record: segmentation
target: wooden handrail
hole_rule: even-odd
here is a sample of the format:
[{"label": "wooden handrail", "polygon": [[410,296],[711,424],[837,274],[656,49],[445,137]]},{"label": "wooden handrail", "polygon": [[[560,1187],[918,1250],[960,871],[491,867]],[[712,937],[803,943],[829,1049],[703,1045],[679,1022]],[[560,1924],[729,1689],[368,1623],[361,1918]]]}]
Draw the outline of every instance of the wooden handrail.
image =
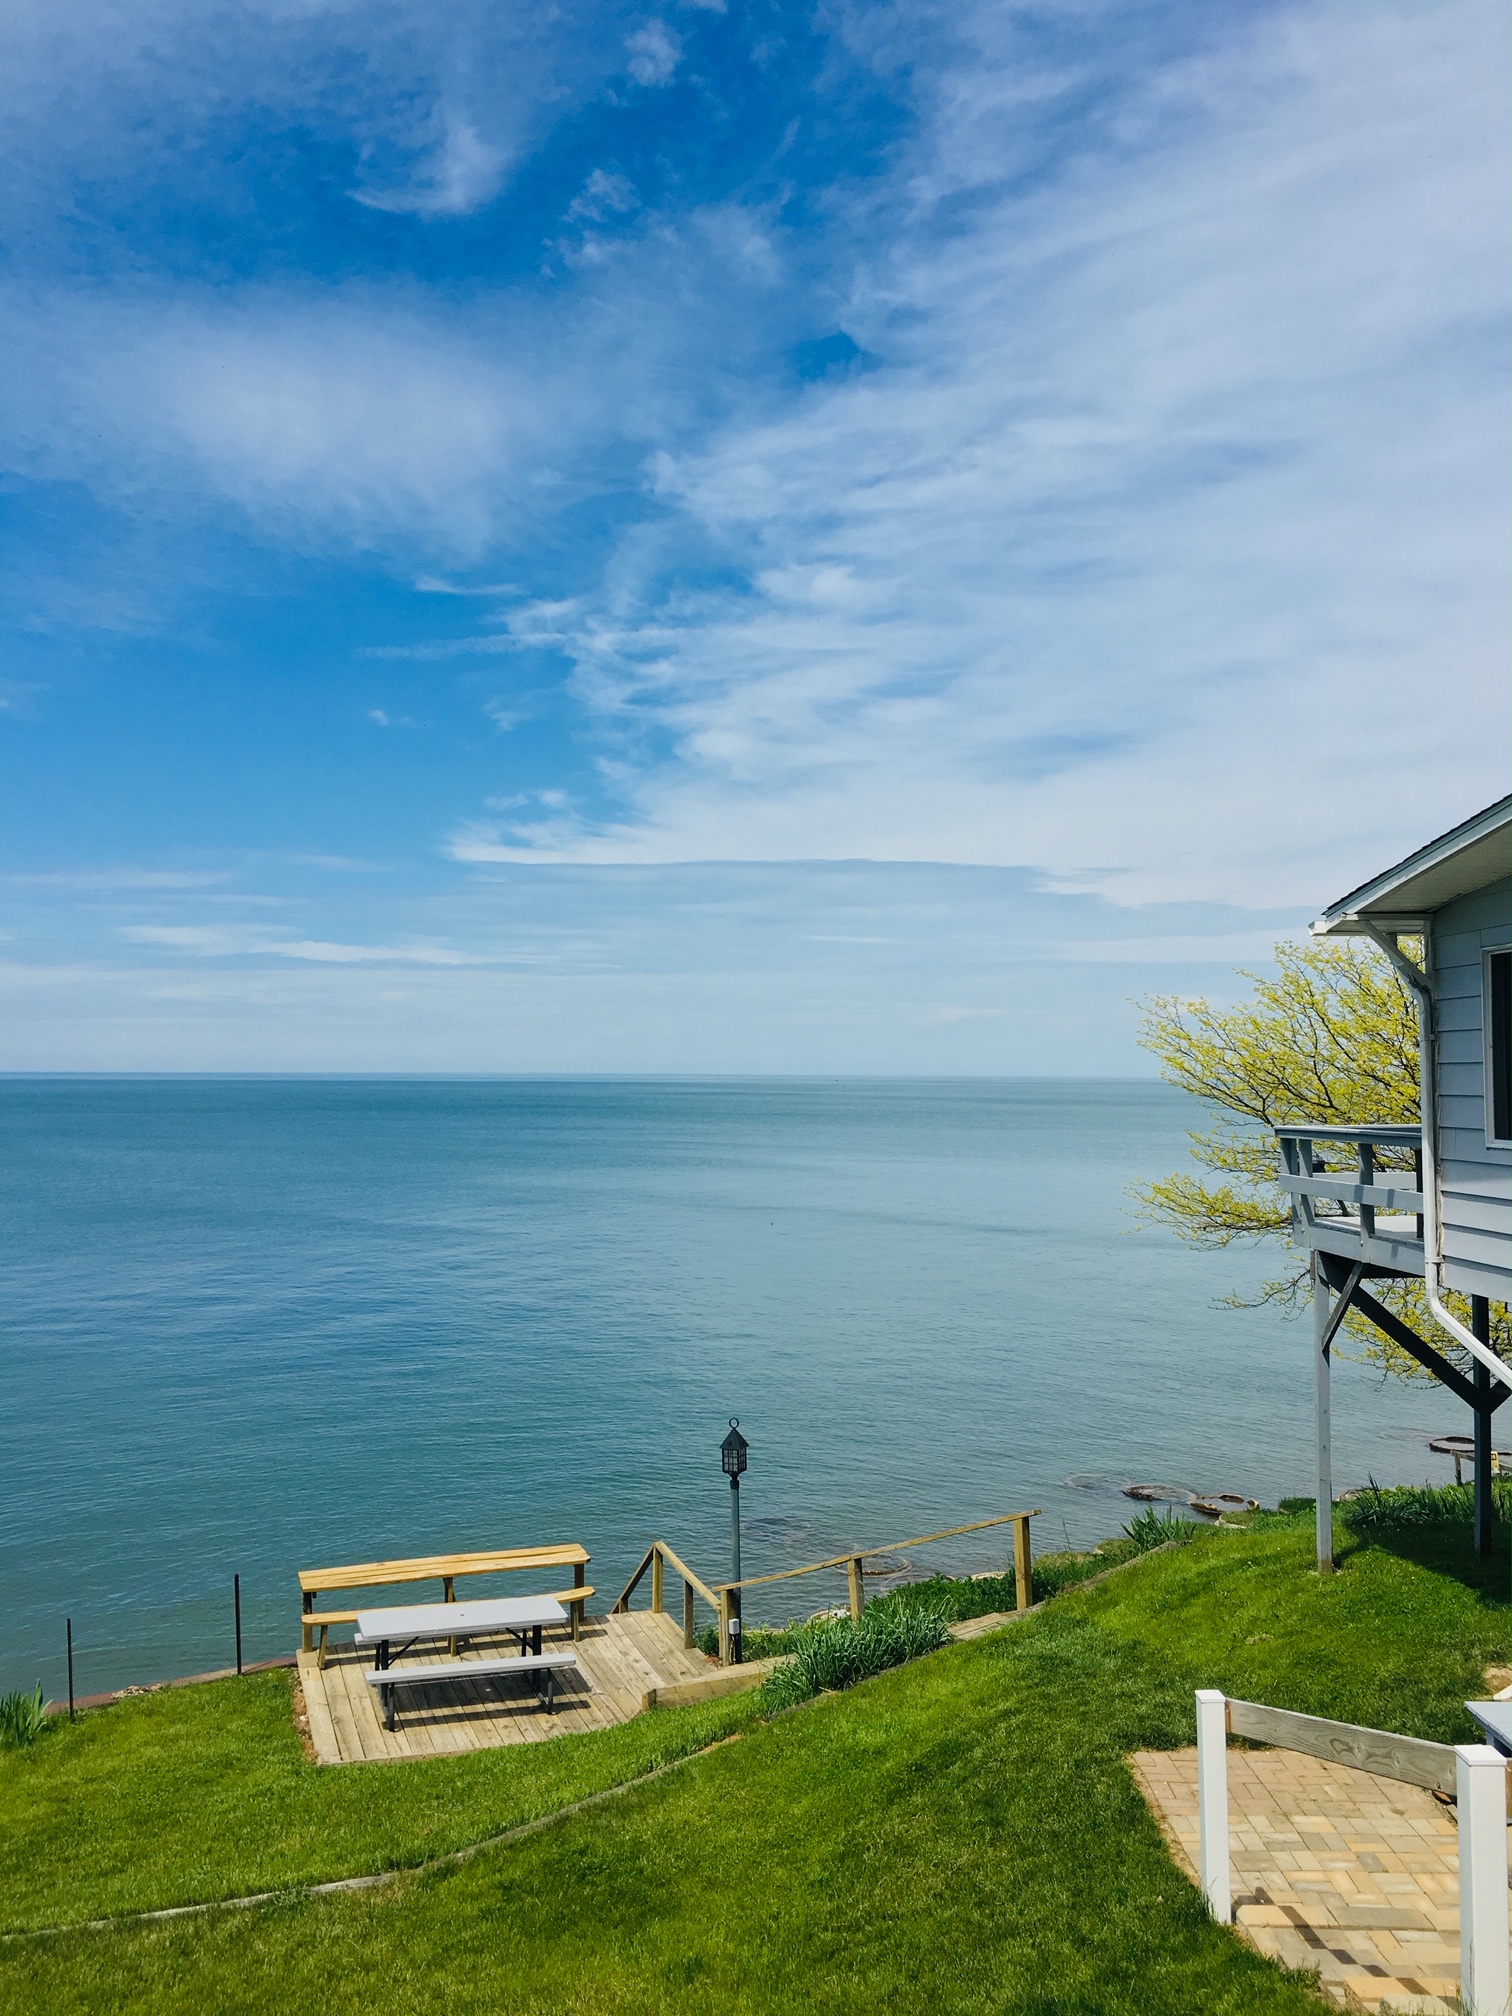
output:
[{"label": "wooden handrail", "polygon": [[653,1564],[658,1555],[717,1612],[720,1606],[718,1597],[680,1558],[665,1542],[655,1541],[650,1547],[613,1606],[610,1614],[619,1614],[628,1610],[630,1597]]},{"label": "wooden handrail", "polygon": [[850,1563],[867,1557],[900,1551],[939,1540],[1004,1524],[1025,1521],[1040,1514],[1040,1507],[1027,1511],[1014,1513],[883,1546],[853,1549],[846,1553],[797,1568],[715,1585],[716,1590],[722,1592],[801,1576],[827,1569],[847,1567]]},{"label": "wooden handrail", "polygon": [[690,1570],[665,1542],[657,1542],[658,1546],[665,1560],[685,1582],[694,1588],[713,1609],[718,1607],[716,1594],[694,1572]]},{"label": "wooden handrail", "polygon": [[[850,1615],[859,1624],[864,1606],[862,1564],[867,1555],[894,1552],[1006,1524],[1015,1525],[1014,1566],[1018,1610],[1026,1610],[1032,1603],[1032,1567],[1028,1521],[1039,1514],[1039,1507],[962,1525],[877,1548],[859,1549],[799,1568],[707,1586],[663,1540],[653,1542],[613,1605],[611,1614],[628,1613],[632,1595],[649,1570],[652,1574],[652,1611],[663,1609],[663,1567],[668,1564],[684,1581],[684,1645],[694,1644],[693,1592],[700,1594],[716,1612],[719,1663],[726,1666],[732,1659],[731,1633],[738,1633],[742,1590],[747,1588],[837,1568],[848,1570]],[[732,1655],[738,1658],[738,1643]]]}]

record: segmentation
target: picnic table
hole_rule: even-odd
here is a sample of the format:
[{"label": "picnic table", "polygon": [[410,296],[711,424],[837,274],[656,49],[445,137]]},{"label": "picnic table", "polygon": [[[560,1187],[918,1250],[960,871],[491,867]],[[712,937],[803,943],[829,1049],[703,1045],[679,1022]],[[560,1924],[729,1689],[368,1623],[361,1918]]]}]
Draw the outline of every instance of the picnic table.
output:
[{"label": "picnic table", "polygon": [[354,1624],[360,1613],[355,1610],[316,1610],[318,1595],[345,1590],[359,1590],[427,1580],[439,1580],[447,1604],[455,1602],[455,1583],[459,1578],[522,1571],[573,1569],[573,1588],[550,1591],[553,1598],[571,1609],[572,1637],[579,1637],[584,1604],[595,1593],[584,1577],[589,1555],[581,1545],[573,1543],[518,1549],[500,1549],[300,1570],[298,1576],[302,1596],[301,1623],[303,1651],[317,1650],[318,1664],[325,1665],[328,1634],[332,1626]]},{"label": "picnic table", "polygon": [[[396,1607],[357,1613],[356,1646],[376,1651],[374,1667],[363,1677],[377,1690],[387,1730],[396,1729],[396,1694],[402,1689],[535,1673],[541,1675],[540,1702],[552,1713],[557,1673],[578,1663],[570,1647],[543,1651],[543,1630],[571,1622],[566,1608],[554,1598],[537,1596]],[[418,1641],[444,1639],[458,1647],[472,1638],[514,1634],[521,1645],[518,1653],[394,1666],[394,1644],[400,1640],[399,1657]]]}]

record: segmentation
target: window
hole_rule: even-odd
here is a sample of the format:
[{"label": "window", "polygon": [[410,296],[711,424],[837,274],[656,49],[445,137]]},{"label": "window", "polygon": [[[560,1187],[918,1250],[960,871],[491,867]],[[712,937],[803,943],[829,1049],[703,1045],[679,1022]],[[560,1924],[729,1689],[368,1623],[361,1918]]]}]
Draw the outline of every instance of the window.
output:
[{"label": "window", "polygon": [[1488,1141],[1503,1144],[1512,1142],[1512,948],[1489,951],[1484,960],[1483,1001],[1485,1018],[1486,1116]]}]

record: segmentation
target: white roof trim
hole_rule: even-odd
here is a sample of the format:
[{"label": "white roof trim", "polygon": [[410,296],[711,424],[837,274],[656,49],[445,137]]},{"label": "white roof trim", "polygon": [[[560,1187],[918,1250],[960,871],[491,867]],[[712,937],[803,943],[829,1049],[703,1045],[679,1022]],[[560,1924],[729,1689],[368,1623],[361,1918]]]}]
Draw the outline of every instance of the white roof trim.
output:
[{"label": "white roof trim", "polygon": [[1335,902],[1310,926],[1314,935],[1365,935],[1364,919],[1383,931],[1411,932],[1446,903],[1507,878],[1512,869],[1512,799],[1509,795]]}]

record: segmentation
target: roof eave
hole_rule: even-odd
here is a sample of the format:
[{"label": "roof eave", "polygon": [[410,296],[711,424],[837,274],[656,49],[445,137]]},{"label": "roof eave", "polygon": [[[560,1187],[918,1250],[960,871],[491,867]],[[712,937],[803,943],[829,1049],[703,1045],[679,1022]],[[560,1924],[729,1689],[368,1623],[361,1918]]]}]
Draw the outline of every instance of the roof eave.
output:
[{"label": "roof eave", "polygon": [[[1502,831],[1512,827],[1512,795],[1490,806],[1329,906],[1310,928],[1314,936],[1368,936],[1370,927],[1387,932],[1408,933],[1420,931],[1439,903],[1393,908],[1391,896],[1450,863],[1458,855],[1479,852]],[[1453,894],[1440,900],[1455,900]],[[1480,881],[1469,886],[1485,886]]]}]

